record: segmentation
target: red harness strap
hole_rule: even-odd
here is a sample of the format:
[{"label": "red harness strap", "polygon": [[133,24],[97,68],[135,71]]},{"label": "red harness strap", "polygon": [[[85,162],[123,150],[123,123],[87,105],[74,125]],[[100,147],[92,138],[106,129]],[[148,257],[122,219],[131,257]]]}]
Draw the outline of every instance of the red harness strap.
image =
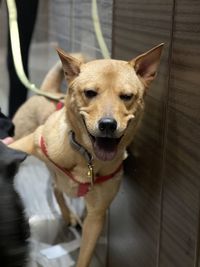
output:
[{"label": "red harness strap", "polygon": [[56,106],[56,111],[57,111],[63,108],[64,107],[64,103],[60,102],[58,102]]},{"label": "red harness strap", "polygon": [[[49,157],[46,145],[43,136],[41,136],[40,141],[40,147],[45,156],[49,159],[49,161],[64,173],[75,182],[79,185],[77,193],[77,196],[80,197],[84,196],[88,193],[90,189],[91,183],[87,182],[86,183],[82,183],[76,180],[73,175],[70,171],[62,167],[57,164]],[[122,169],[123,165],[124,164],[120,164],[120,166],[112,173],[108,175],[104,176],[97,176],[94,182],[94,184],[99,184],[111,179]]]}]

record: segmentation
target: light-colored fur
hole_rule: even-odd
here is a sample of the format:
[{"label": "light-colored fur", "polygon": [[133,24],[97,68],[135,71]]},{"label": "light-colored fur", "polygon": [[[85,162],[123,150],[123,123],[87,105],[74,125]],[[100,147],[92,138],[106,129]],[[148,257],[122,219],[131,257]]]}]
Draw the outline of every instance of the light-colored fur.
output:
[{"label": "light-colored fur", "polygon": [[[70,195],[74,195],[74,188],[77,189],[77,184],[62,173],[58,168],[54,166],[42,152],[39,143],[40,137],[43,136],[45,140],[49,156],[57,164],[71,171],[76,179],[76,180],[84,183],[90,181],[87,175],[88,170],[87,163],[84,157],[71,146],[68,136],[68,131],[73,130],[77,141],[89,151],[93,157],[94,171],[95,175],[107,175],[115,171],[124,159],[124,154],[127,147],[133,139],[136,130],[144,107],[144,95],[154,77],[155,78],[160,59],[163,44],[162,44],[128,62],[116,60],[96,60],[83,64],[69,55],[65,54],[62,50],[58,50],[59,55],[63,65],[63,69],[69,86],[65,101],[65,105],[63,109],[52,114],[43,125],[37,128],[35,132],[27,136],[12,144],[13,148],[19,149],[36,156],[45,162],[55,174],[55,185],[57,192],[66,193]],[[86,194],[85,199],[87,210],[87,215],[84,221],[81,246],[77,267],[88,267],[98,238],[101,232],[106,212],[106,210],[118,192],[122,176],[121,171],[112,179],[100,184],[95,184],[93,188]],[[113,132],[114,138],[121,138],[116,148],[110,152],[105,146],[101,147],[97,142],[102,133],[100,132],[99,121],[107,117],[116,119],[117,127]],[[93,136],[95,141],[92,141],[91,136]]]},{"label": "light-colored fur", "polygon": [[[17,140],[33,132],[38,126],[43,124],[52,113],[56,110],[56,106],[58,101],[51,99],[41,95],[34,95],[27,100],[17,111],[13,118],[13,122],[15,126],[15,134],[14,139]],[[60,90],[62,82],[64,78],[64,75],[61,62],[59,61],[53,66],[47,74],[41,86],[41,92],[45,92],[52,93],[58,97],[63,96]],[[85,57],[80,53],[72,53],[71,55],[78,59],[82,62],[86,61]]]}]

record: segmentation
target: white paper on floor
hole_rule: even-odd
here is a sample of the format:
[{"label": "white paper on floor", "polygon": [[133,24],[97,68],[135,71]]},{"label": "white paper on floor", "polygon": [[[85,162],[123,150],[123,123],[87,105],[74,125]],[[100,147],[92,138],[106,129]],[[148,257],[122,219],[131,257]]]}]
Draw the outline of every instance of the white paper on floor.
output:
[{"label": "white paper on floor", "polygon": [[75,263],[69,253],[76,250],[80,247],[80,242],[81,238],[80,235],[77,230],[71,227],[69,227],[69,232],[70,230],[74,237],[74,239],[68,242],[52,245],[33,239],[29,240],[31,241],[30,265],[35,262],[36,263],[40,264],[40,266],[45,267],[53,267],[62,266],[69,267],[74,265]]},{"label": "white paper on floor", "polygon": [[41,250],[40,253],[45,256],[46,256],[46,258],[51,260],[52,259],[58,258],[62,256],[67,254],[67,252],[59,245],[55,245],[53,246],[52,246],[48,248]]},{"label": "white paper on floor", "polygon": [[75,264],[74,260],[71,257],[68,252],[63,249],[61,245],[51,246],[50,246],[46,244],[34,242],[32,240],[32,246],[33,246],[31,250],[31,262],[38,264],[43,267],[56,267],[61,266],[70,267],[74,265]]},{"label": "white paper on floor", "polygon": [[[29,157],[22,165],[18,174],[15,180],[15,186],[22,198],[26,211],[28,217],[31,230],[31,237],[30,262],[29,267],[37,266],[48,267],[55,267],[62,266],[69,267],[74,265],[74,261],[71,257],[69,253],[80,248],[80,235],[76,229],[68,228],[63,220],[57,203],[53,193],[51,184],[52,178],[45,165],[40,161],[33,157]],[[84,204],[82,199],[72,200],[68,199],[68,205],[73,207],[73,211],[80,216],[83,214],[84,208]],[[47,249],[47,255],[45,255],[45,249]]]}]

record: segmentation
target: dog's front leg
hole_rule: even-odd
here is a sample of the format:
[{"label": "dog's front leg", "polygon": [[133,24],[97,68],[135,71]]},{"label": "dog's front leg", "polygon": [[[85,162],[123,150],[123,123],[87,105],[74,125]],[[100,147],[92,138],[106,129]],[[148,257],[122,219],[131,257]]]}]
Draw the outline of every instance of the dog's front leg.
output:
[{"label": "dog's front leg", "polygon": [[104,220],[106,212],[107,211],[97,211],[90,213],[89,211],[84,221],[82,236],[81,246],[77,264],[76,267],[88,267],[92,257],[97,241],[101,233],[104,224]]},{"label": "dog's front leg", "polygon": [[105,182],[102,186],[97,186],[91,191],[88,194],[85,198],[87,211],[87,215],[84,221],[83,229],[82,234],[82,239],[80,251],[76,267],[88,267],[90,263],[97,241],[101,233],[104,224],[104,220],[106,215],[106,211],[109,206],[117,193],[122,179],[116,179]]}]

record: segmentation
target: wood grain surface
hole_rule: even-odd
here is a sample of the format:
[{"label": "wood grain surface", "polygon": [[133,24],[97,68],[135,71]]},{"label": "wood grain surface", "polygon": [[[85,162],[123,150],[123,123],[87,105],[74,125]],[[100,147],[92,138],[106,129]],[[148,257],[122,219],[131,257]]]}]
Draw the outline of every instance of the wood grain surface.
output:
[{"label": "wood grain surface", "polygon": [[129,59],[147,50],[157,43],[165,42],[165,47],[157,80],[153,84],[147,95],[145,113],[141,127],[130,149],[132,156],[126,164],[126,178],[117,199],[112,206],[110,214],[110,228],[108,263],[108,267],[195,267],[200,266],[199,257],[199,246],[200,174],[200,80],[200,2],[195,0],[153,1],[138,0],[128,1],[115,0],[114,8],[113,45],[113,57]]}]

